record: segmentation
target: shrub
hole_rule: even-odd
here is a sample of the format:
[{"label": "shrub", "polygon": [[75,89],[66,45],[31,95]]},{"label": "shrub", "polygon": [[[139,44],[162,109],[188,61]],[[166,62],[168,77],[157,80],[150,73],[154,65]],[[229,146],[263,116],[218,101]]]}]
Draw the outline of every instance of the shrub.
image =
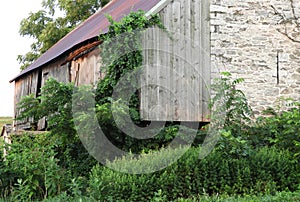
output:
[{"label": "shrub", "polygon": [[41,93],[39,97],[35,98],[34,95],[24,96],[18,105],[18,106],[22,111],[18,119],[22,119],[31,117],[36,123],[41,117],[46,117],[47,121],[47,129],[51,132],[47,136],[52,139],[48,146],[53,148],[55,152],[55,156],[59,161],[59,165],[67,170],[71,170],[74,177],[83,176],[87,173],[96,162],[88,153],[83,146],[76,131],[74,124],[72,112],[72,94],[77,91],[72,83],[64,84],[66,83],[59,82],[52,78],[49,78],[41,89]]},{"label": "shrub", "polygon": [[9,152],[4,163],[5,164],[1,171],[5,175],[6,181],[10,181],[6,185],[6,189],[11,190],[11,195],[14,200],[21,200],[26,201],[34,199],[43,199],[60,193],[65,186],[65,182],[66,172],[58,166],[58,160],[54,157],[55,153],[51,143],[50,145],[51,140],[47,134],[32,135],[30,134],[25,134],[20,136],[16,135],[11,137],[13,142],[10,146]]},{"label": "shrub", "polygon": [[279,192],[274,195],[255,195],[235,196],[218,195],[212,196],[202,196],[192,197],[188,199],[183,199],[181,198],[175,201],[182,202],[195,202],[199,201],[204,202],[212,202],[210,201],[219,202],[296,202],[300,201],[300,192],[294,192],[296,193],[290,192]]},{"label": "shrub", "polygon": [[[212,85],[212,89],[215,94],[212,99],[210,106],[212,109],[212,115],[217,114],[221,114],[221,116],[224,116],[224,127],[227,129],[231,129],[237,132],[247,125],[245,124],[250,122],[250,118],[252,117],[253,113],[251,108],[245,95],[243,91],[238,88],[238,85],[243,82],[244,82],[244,78],[240,78],[234,79],[231,74],[232,73],[226,72],[222,72],[220,78],[215,79]],[[212,117],[213,120],[216,117]]]},{"label": "shrub", "polygon": [[260,117],[257,121],[255,126],[248,130],[249,135],[249,139],[255,147],[270,146],[275,146],[281,149],[286,149],[292,152],[296,157],[300,155],[300,103],[294,103],[294,107],[287,111],[277,112],[273,111],[273,115],[269,117]]},{"label": "shrub", "polygon": [[[198,159],[199,153],[199,148],[191,148],[180,160],[163,170],[148,174],[135,175],[118,172],[105,167],[95,166],[90,174],[89,189],[88,191],[95,200],[106,201],[123,201],[148,201],[157,195],[158,192],[169,200],[174,200],[178,198],[186,198],[199,195],[206,193],[210,195],[217,194],[236,194],[263,193],[272,194],[277,191],[288,190],[295,191],[300,180],[299,175],[299,165],[293,159],[291,155],[288,151],[280,151],[275,148],[266,148],[251,152],[247,157],[241,158],[233,158],[229,159],[221,152],[215,151],[202,160]],[[128,167],[137,159],[129,159],[119,159],[112,163],[118,166]],[[152,159],[146,156],[144,160],[142,156],[140,165],[145,168],[150,167],[155,164]],[[164,161],[164,154],[154,160]],[[169,153],[175,152],[176,156],[176,150],[169,149]]]}]

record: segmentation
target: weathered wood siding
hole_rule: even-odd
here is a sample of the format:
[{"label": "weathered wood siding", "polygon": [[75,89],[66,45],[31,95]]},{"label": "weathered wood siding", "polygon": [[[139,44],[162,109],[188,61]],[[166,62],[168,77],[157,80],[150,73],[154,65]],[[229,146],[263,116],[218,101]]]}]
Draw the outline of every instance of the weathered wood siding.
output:
[{"label": "weathered wood siding", "polygon": [[99,48],[97,48],[87,54],[81,56],[81,57],[77,58],[71,62],[71,81],[75,83],[76,86],[83,85],[88,85],[92,84],[92,85],[96,83],[100,77],[100,52]]},{"label": "weathered wood siding", "polygon": [[[34,93],[34,95],[37,91],[38,73],[39,72],[34,72],[16,81],[15,82],[14,104],[14,118],[15,118],[20,115],[20,111],[21,112],[17,107],[17,104],[21,99],[24,96]],[[30,122],[33,120],[29,118],[27,118],[27,119],[15,121],[15,125],[17,125],[20,127],[17,129],[25,129],[29,127],[30,127]]]},{"label": "weathered wood siding", "polygon": [[143,48],[144,60],[144,72],[142,80],[141,97],[141,116],[144,120],[167,121],[208,121],[209,110],[208,105],[210,98],[209,86],[210,84],[210,40],[209,11],[209,0],[173,0],[159,12],[159,14],[164,25],[171,34],[171,38],[164,32],[155,29],[147,31],[144,36]]},{"label": "weathered wood siding", "polygon": [[[63,55],[56,60],[40,68],[35,71],[28,74],[23,77],[15,82],[15,102],[14,115],[15,119],[19,115],[21,111],[17,107],[17,103],[19,103],[22,97],[34,93],[37,97],[40,92],[40,88],[44,86],[47,79],[52,78],[56,79],[57,81],[66,83],[69,82],[73,82],[77,86],[85,84],[95,84],[101,74],[100,71],[100,51],[98,47],[92,51],[88,53],[82,55],[73,60],[66,63],[67,55]],[[15,121],[14,124],[17,130],[24,129],[29,129],[33,121],[31,118],[19,121]],[[46,126],[45,118],[42,118],[37,125],[37,130],[43,130]]]},{"label": "weathered wood siding", "polygon": [[[52,77],[59,81],[64,82],[70,81],[69,80],[69,71],[67,65],[61,66],[62,62],[64,61],[65,57],[61,57],[56,61],[50,64],[46,65],[46,66],[28,74],[23,77],[15,82],[14,116],[15,118],[19,116],[21,112],[21,110],[17,108],[17,104],[21,101],[22,97],[26,96],[27,95],[33,94],[36,96],[38,96],[40,92],[41,87],[43,86],[45,82],[48,78]],[[32,122],[33,124],[33,120],[32,118],[28,118],[23,120],[18,120],[14,122],[14,126],[16,127],[16,130],[26,129],[30,129]]]},{"label": "weathered wood siding", "polygon": [[50,78],[54,78],[56,80],[60,82],[64,82],[65,83],[70,81],[70,78],[69,63],[67,63],[63,65],[62,64],[65,60],[66,57],[64,56],[53,62],[47,65],[41,69],[42,73],[42,85],[40,86],[44,86],[45,82]]}]

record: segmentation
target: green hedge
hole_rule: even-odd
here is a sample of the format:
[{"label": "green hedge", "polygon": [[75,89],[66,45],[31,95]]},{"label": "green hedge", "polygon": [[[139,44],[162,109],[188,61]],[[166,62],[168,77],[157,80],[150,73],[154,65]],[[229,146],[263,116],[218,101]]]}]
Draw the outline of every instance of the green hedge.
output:
[{"label": "green hedge", "polygon": [[[273,148],[265,148],[251,152],[248,157],[237,159],[228,159],[220,152],[214,152],[202,160],[198,159],[199,153],[199,148],[192,148],[177,162],[163,170],[150,174],[142,174],[138,175],[121,173],[102,166],[95,166],[92,170],[90,177],[88,192],[92,198],[102,201],[150,201],[158,192],[168,200],[174,200],[180,198],[187,198],[200,195],[207,194],[211,195],[216,194],[256,194],[260,193],[273,194],[278,191],[288,190],[292,191],[296,190],[299,183],[299,167],[298,162],[294,160],[288,151],[283,151]],[[126,167],[133,164],[134,158],[117,160],[114,164],[119,166],[122,164]],[[148,168],[153,163],[153,158],[149,158],[145,155],[142,159],[143,163],[143,167],[145,162]],[[154,161],[164,161],[164,155],[159,155]],[[170,150],[164,151],[169,154]],[[138,167],[132,169],[141,169]],[[143,159],[148,159],[148,162]],[[179,151],[174,150],[175,153]]]},{"label": "green hedge", "polygon": [[[186,199],[182,198],[180,198],[173,201],[180,202],[199,202],[197,201],[206,202],[212,202],[210,201],[219,202],[296,202],[300,201],[300,193],[299,191],[297,192],[278,192],[274,195],[256,195],[234,196],[229,196],[223,195],[225,196],[215,195],[213,196],[203,195]],[[81,196],[74,196],[76,197],[69,196],[65,193],[63,193],[51,199],[42,200],[44,201],[42,202],[94,202],[98,201],[94,199],[89,197]],[[160,191],[158,191],[155,195],[150,201],[153,202],[167,202],[166,197],[162,195]],[[0,202],[14,202],[14,200],[12,199],[0,199]]]},{"label": "green hedge", "polygon": [[235,196],[230,196],[232,197],[226,196],[199,196],[194,198],[186,199],[179,199],[175,201],[182,202],[199,202],[197,201],[206,202],[212,202],[210,201],[219,202],[299,202],[300,200],[300,193],[299,191],[297,192],[279,192],[274,195],[255,195]]}]

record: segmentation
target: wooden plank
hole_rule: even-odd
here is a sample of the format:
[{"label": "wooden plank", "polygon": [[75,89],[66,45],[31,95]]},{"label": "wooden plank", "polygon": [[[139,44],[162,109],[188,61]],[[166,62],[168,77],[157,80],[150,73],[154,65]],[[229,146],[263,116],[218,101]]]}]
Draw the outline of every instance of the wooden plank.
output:
[{"label": "wooden plank", "polygon": [[87,45],[82,46],[79,48],[70,53],[66,60],[66,61],[63,62],[62,65],[66,64],[66,63],[71,61],[75,58],[82,54],[85,54],[85,52],[90,51],[101,44],[101,41],[97,40],[98,41],[95,41],[91,43],[85,44]]},{"label": "wooden plank", "polygon": [[195,119],[195,113],[197,113],[195,107],[193,93],[194,82],[195,82],[193,75],[193,65],[191,64],[192,60],[191,54],[192,54],[191,23],[191,1],[189,0],[185,0],[185,8],[184,6],[185,11],[184,24],[185,29],[184,30],[185,52],[184,61],[185,59],[185,66],[184,66],[186,82],[185,85],[186,92],[185,90],[186,97],[186,101],[185,106],[186,115],[185,120],[189,120],[190,121]]},{"label": "wooden plank", "polygon": [[154,51],[156,47],[156,38],[154,30],[148,28],[147,33],[146,45],[147,53],[146,67],[147,69],[147,93],[148,95],[147,100],[146,107],[145,111],[149,114],[146,117],[147,120],[151,119],[152,120],[156,120],[156,115],[155,111],[154,111],[158,101],[157,92],[157,86],[152,84],[157,84],[157,69],[156,64],[157,56]]},{"label": "wooden plank", "polygon": [[182,97],[178,97],[181,91],[181,84],[180,86],[181,79],[177,79],[182,76],[182,72],[180,71],[182,63],[181,64],[180,57],[179,57],[182,53],[181,49],[183,44],[182,40],[180,40],[180,34],[181,10],[181,6],[180,1],[174,1],[173,4],[172,14],[173,16],[173,29],[175,30],[172,30],[174,34],[173,48],[174,58],[173,57],[174,62],[173,63],[174,65],[172,73],[173,75],[173,81],[175,89],[174,91],[175,101],[174,105],[175,109],[174,108],[174,113],[171,118],[173,118],[170,120],[178,121],[181,114],[180,108],[182,104],[180,101]]},{"label": "wooden plank", "polygon": [[96,49],[91,52],[87,54],[82,56],[76,60],[77,65],[79,65],[78,73],[79,75],[77,76],[78,80],[78,85],[94,85],[96,80],[98,79],[100,75],[96,76],[95,73],[95,71],[100,71],[100,67],[98,67],[97,62],[97,60],[100,60],[99,51],[100,50]]},{"label": "wooden plank", "polygon": [[62,57],[56,61],[46,66],[42,69],[42,85],[43,87],[47,79],[52,78],[56,79],[57,81],[66,83],[70,81],[69,74],[70,76],[69,69],[69,63],[67,63],[62,66],[61,64],[65,61],[65,57]]},{"label": "wooden plank", "polygon": [[[164,49],[165,47],[165,59],[164,63],[166,67],[167,68],[165,73],[167,78],[169,78],[166,80],[166,84],[165,84],[168,89],[167,88],[166,96],[168,100],[168,102],[166,105],[165,121],[166,120],[171,120],[172,114],[174,114],[174,101],[173,103],[174,98],[173,93],[174,89],[172,80],[173,80],[172,68],[171,58],[173,53],[171,52],[172,48],[172,42],[165,32],[164,35],[166,43]],[[171,17],[172,13],[170,11],[169,7],[168,7],[164,9],[165,13],[164,14],[164,18],[163,22],[165,25],[169,23],[167,22],[171,22],[172,24]]]},{"label": "wooden plank", "polygon": [[167,59],[168,61],[168,55],[169,55],[166,49],[168,45],[168,37],[166,33],[164,31],[156,29],[159,37],[159,48],[158,50],[159,62],[158,66],[159,74],[160,72],[158,82],[160,87],[158,92],[160,97],[159,102],[159,114],[158,120],[167,120],[168,112],[170,104],[170,100],[169,93],[170,89],[169,82],[169,69]]},{"label": "wooden plank", "polygon": [[195,60],[194,65],[196,68],[197,73],[199,81],[197,85],[196,86],[195,92],[197,101],[198,109],[198,116],[197,120],[202,121],[202,115],[203,111],[202,106],[202,86],[203,74],[201,64],[201,59],[202,61],[201,54],[201,50],[202,50],[200,41],[202,37],[201,34],[201,2],[203,1],[197,1],[196,0],[194,9],[195,8],[194,12],[195,18],[195,38],[194,36],[195,43],[194,56]]},{"label": "wooden plank", "polygon": [[[35,72],[32,73],[16,81],[15,82],[15,97],[14,104],[15,102],[14,113],[14,118],[16,118],[21,114],[22,110],[23,109],[17,109],[18,103],[21,101],[22,97],[26,96],[32,93],[36,94],[37,85],[36,87],[37,81],[37,73]],[[29,125],[25,123],[31,123],[33,122],[33,118],[31,117],[21,120],[18,120],[14,122],[15,126],[18,128],[25,124],[27,126],[25,127],[30,127],[30,124]]]},{"label": "wooden plank", "polygon": [[147,45],[147,47],[148,55],[146,63],[147,61],[147,92],[148,96],[146,108],[147,116],[147,120],[154,120],[154,116],[151,115],[153,115],[151,112],[151,104],[149,104],[154,102],[153,99],[155,95],[154,86],[150,85],[154,82],[155,76],[154,78],[155,72],[152,67],[153,67],[154,56],[153,52],[154,44],[154,37],[152,31],[153,30],[147,30],[147,41],[146,39]]},{"label": "wooden plank", "polygon": [[177,95],[175,95],[179,98],[180,102],[180,107],[179,111],[180,113],[178,121],[184,120],[187,120],[187,100],[188,102],[187,93],[187,81],[188,83],[186,68],[187,70],[185,58],[186,56],[186,49],[187,49],[185,36],[187,33],[187,29],[186,31],[187,26],[186,22],[187,14],[187,8],[186,10],[187,5],[185,5],[186,1],[181,1],[180,12],[180,29],[179,34],[180,32],[180,39],[179,37],[180,44],[179,49],[180,47],[179,54],[180,58],[179,59],[180,64],[178,68],[179,76],[179,77],[176,82],[179,83],[179,90]]},{"label": "wooden plank", "polygon": [[146,119],[147,113],[146,109],[147,103],[148,98],[147,93],[148,92],[146,88],[147,84],[147,65],[146,61],[148,61],[148,52],[146,48],[147,48],[147,32],[143,32],[142,35],[142,53],[143,57],[142,68],[142,73],[140,76],[141,89],[140,90],[140,107],[139,112],[140,110],[140,116],[142,120]]},{"label": "wooden plank", "polygon": [[[159,84],[160,88],[149,88],[141,94],[142,101],[141,108],[143,112],[142,116],[148,120],[165,121],[163,120],[174,121],[203,121],[209,112],[207,108],[209,99],[209,92],[207,89],[210,83],[209,28],[208,20],[209,8],[209,0],[202,1],[190,0],[173,0],[164,8],[160,12],[161,19],[165,27],[174,34],[174,41],[170,41],[162,34],[152,33],[153,35],[147,44],[149,48],[151,42],[154,49],[158,48],[160,53],[151,51],[145,52],[144,54],[145,63],[149,65],[152,61],[153,68],[147,68],[147,73],[146,82]],[[157,105],[163,108],[159,111],[153,110]]]},{"label": "wooden plank", "polygon": [[201,48],[202,46],[204,51],[201,57],[203,60],[202,67],[203,69],[202,74],[204,78],[204,80],[202,84],[202,95],[203,99],[202,104],[203,118],[201,119],[205,121],[209,121],[208,118],[209,114],[210,114],[208,106],[210,101],[210,92],[209,90],[211,74],[210,47],[210,26],[209,21],[210,17],[210,13],[208,8],[210,7],[210,1],[208,0],[202,0],[201,9],[201,28],[202,26],[201,35]]}]

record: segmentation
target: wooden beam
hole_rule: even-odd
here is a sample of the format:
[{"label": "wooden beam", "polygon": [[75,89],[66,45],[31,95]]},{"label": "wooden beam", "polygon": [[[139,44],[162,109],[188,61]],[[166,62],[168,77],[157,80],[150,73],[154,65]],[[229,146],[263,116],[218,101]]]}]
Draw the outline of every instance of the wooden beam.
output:
[{"label": "wooden beam", "polygon": [[75,58],[77,57],[86,51],[90,50],[94,48],[102,43],[103,42],[98,40],[96,41],[95,41],[86,45],[82,46],[69,54],[69,56],[67,58],[61,65],[63,65],[71,61]]}]

